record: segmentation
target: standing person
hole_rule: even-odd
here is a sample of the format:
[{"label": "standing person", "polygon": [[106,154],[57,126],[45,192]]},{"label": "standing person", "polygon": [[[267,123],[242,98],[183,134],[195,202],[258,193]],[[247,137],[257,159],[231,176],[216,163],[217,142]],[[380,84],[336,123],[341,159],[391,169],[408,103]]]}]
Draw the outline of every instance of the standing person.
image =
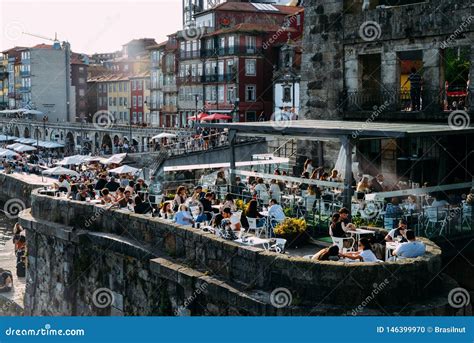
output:
[{"label": "standing person", "polygon": [[421,100],[421,96],[422,78],[417,71],[417,69],[413,67],[411,70],[411,73],[408,78],[407,82],[410,81],[410,92],[412,111],[420,111],[421,107],[420,104]]}]

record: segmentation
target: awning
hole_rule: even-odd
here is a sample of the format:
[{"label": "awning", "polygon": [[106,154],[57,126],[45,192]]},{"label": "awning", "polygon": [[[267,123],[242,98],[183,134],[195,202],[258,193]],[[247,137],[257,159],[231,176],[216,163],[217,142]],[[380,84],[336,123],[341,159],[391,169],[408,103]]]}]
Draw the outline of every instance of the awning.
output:
[{"label": "awning", "polygon": [[[168,172],[188,170],[211,169],[230,168],[230,163],[223,162],[225,163],[204,164],[188,165],[174,166],[164,167],[163,171]],[[289,163],[289,158],[275,157],[273,159],[269,159],[256,161],[244,161],[236,163],[236,167],[255,166],[262,165]]]}]

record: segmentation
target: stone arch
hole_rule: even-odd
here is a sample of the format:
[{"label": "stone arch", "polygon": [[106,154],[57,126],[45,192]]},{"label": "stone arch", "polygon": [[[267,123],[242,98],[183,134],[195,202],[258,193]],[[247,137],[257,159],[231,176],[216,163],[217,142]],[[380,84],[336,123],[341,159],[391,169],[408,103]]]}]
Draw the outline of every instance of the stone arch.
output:
[{"label": "stone arch", "polygon": [[56,129],[51,129],[49,133],[49,139],[52,141],[58,141],[60,138],[60,132]]},{"label": "stone arch", "polygon": [[104,153],[108,154],[112,152],[112,140],[109,134],[104,134],[103,138],[102,139],[101,148],[100,150]]},{"label": "stone arch", "polygon": [[41,130],[40,132],[39,128],[36,128],[34,131],[34,133],[33,138],[36,139],[41,139]]},{"label": "stone arch", "polygon": [[68,132],[66,135],[65,140],[65,148],[66,152],[71,153],[73,153],[75,150],[75,143],[74,136],[72,132]]},{"label": "stone arch", "polygon": [[23,137],[26,138],[30,138],[30,131],[28,127],[26,127],[24,128]]},{"label": "stone arch", "polygon": [[19,137],[20,137],[19,129],[18,126],[15,126],[14,132],[14,136]]}]

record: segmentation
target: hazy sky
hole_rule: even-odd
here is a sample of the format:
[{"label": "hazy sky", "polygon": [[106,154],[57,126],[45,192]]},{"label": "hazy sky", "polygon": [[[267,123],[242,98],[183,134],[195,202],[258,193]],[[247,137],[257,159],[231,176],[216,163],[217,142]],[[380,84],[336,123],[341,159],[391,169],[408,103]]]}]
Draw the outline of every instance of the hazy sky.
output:
[{"label": "hazy sky", "polygon": [[50,43],[42,39],[25,35],[21,32],[27,32],[53,38],[56,31],[60,40],[68,40],[71,44],[73,51],[82,53],[109,52],[120,50],[122,45],[135,38],[155,38],[158,43],[165,39],[166,35],[181,29],[182,18],[181,13],[181,0],[52,0],[44,1],[38,0],[0,0],[1,23],[2,33],[0,44],[0,51],[16,46],[31,46],[42,43]]}]

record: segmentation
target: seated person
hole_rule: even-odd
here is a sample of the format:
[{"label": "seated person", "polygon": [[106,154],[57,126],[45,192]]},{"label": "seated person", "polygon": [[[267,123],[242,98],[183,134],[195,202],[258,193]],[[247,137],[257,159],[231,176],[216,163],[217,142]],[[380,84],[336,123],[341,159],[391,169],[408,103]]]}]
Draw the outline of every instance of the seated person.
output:
[{"label": "seated person", "polygon": [[199,185],[194,188],[194,191],[192,195],[192,199],[196,201],[202,201],[206,195],[208,193],[203,192],[203,187]]},{"label": "seated person", "polygon": [[194,224],[194,220],[186,205],[185,204],[181,204],[180,206],[179,204],[178,212],[175,213],[174,220],[175,222],[180,225],[190,225]]},{"label": "seated person", "polygon": [[405,258],[415,258],[424,255],[426,250],[424,243],[416,240],[415,234],[413,230],[407,230],[406,235],[408,242],[401,243],[393,253],[394,256]]},{"label": "seated person", "polygon": [[172,201],[167,201],[165,202],[164,202],[160,210],[159,214],[161,218],[166,219],[173,220],[174,216],[173,208],[173,204]]},{"label": "seated person", "polygon": [[369,180],[367,177],[363,177],[361,181],[358,184],[356,190],[357,192],[366,193],[370,192],[370,187]]},{"label": "seated person", "polygon": [[152,208],[150,204],[148,202],[144,202],[141,198],[140,196],[136,196],[134,200],[135,204],[134,208],[134,212],[138,214],[146,214],[152,212]]},{"label": "seated person", "polygon": [[258,204],[257,200],[253,199],[248,202],[246,209],[243,212],[241,218],[241,223],[244,228],[248,229],[249,227],[248,218],[256,219],[257,228],[262,227],[264,226],[265,220],[258,210]]},{"label": "seated person", "polygon": [[115,179],[115,177],[111,177],[109,183],[108,181],[105,185],[105,189],[106,188],[111,192],[115,192],[119,189],[120,185]]},{"label": "seated person", "polygon": [[132,204],[133,207],[133,200],[131,196],[131,192],[129,190],[125,190],[122,197],[118,198],[115,204],[119,206],[121,208],[125,208]]},{"label": "seated person", "polygon": [[447,207],[449,206],[449,202],[447,200],[443,199],[441,195],[437,194],[434,195],[434,200],[431,205],[431,207],[440,208]]},{"label": "seated person", "polygon": [[371,246],[367,238],[361,238],[358,244],[359,250],[356,252],[340,253],[339,256],[344,258],[348,258],[354,260],[358,260],[361,262],[377,262],[379,261],[376,256],[372,250]]},{"label": "seated person", "polygon": [[214,220],[213,227],[217,228],[221,227],[221,225],[224,220],[228,220],[230,223],[231,229],[234,231],[240,231],[241,229],[241,224],[239,216],[232,212],[230,208],[224,208],[221,214],[217,215]]},{"label": "seated person", "polygon": [[340,220],[342,227],[342,228],[345,232],[350,231],[356,230],[356,228],[354,224],[352,224],[349,218],[349,210],[346,208],[341,208],[338,213],[340,214]]},{"label": "seated person", "polygon": [[220,207],[221,212],[224,208],[230,208],[233,212],[237,211],[237,207],[234,201],[233,195],[229,193],[227,194],[226,195],[223,203]]},{"label": "seated person", "polygon": [[107,182],[107,178],[105,173],[101,174],[100,173],[99,179],[96,183],[94,189],[97,190],[101,190],[106,187]]},{"label": "seated person", "polygon": [[2,268],[0,268],[0,293],[10,292],[12,290],[13,284],[13,276],[11,272]]},{"label": "seated person", "polygon": [[311,260],[326,261],[339,261],[339,248],[336,244],[332,246],[321,250],[319,252],[312,256]]},{"label": "seated person", "polygon": [[406,235],[407,228],[407,224],[406,220],[400,220],[397,228],[390,230],[388,234],[386,235],[385,240],[387,242],[392,242],[396,240],[400,239],[401,242],[407,242]]},{"label": "seated person", "polygon": [[348,236],[342,227],[342,223],[341,221],[340,214],[338,213],[334,213],[332,217],[331,223],[329,228],[329,232],[332,237],[341,238],[345,238]]},{"label": "seated person", "polygon": [[90,199],[89,190],[85,185],[81,184],[79,187],[79,191],[76,196],[75,199],[75,200],[80,201],[86,201],[88,197]]},{"label": "seated person", "polygon": [[69,182],[62,176],[60,176],[56,185],[55,183],[55,188],[57,188],[59,192],[63,192],[66,193],[70,192],[71,188],[71,186]]},{"label": "seated person", "polygon": [[283,209],[281,205],[278,204],[277,200],[273,199],[271,199],[269,203],[270,207],[269,206],[268,214],[269,216],[272,221],[283,222],[286,218],[286,216]]},{"label": "seated person", "polygon": [[110,193],[109,189],[105,188],[101,190],[101,197],[100,199],[102,204],[112,204],[115,200],[115,199]]}]

